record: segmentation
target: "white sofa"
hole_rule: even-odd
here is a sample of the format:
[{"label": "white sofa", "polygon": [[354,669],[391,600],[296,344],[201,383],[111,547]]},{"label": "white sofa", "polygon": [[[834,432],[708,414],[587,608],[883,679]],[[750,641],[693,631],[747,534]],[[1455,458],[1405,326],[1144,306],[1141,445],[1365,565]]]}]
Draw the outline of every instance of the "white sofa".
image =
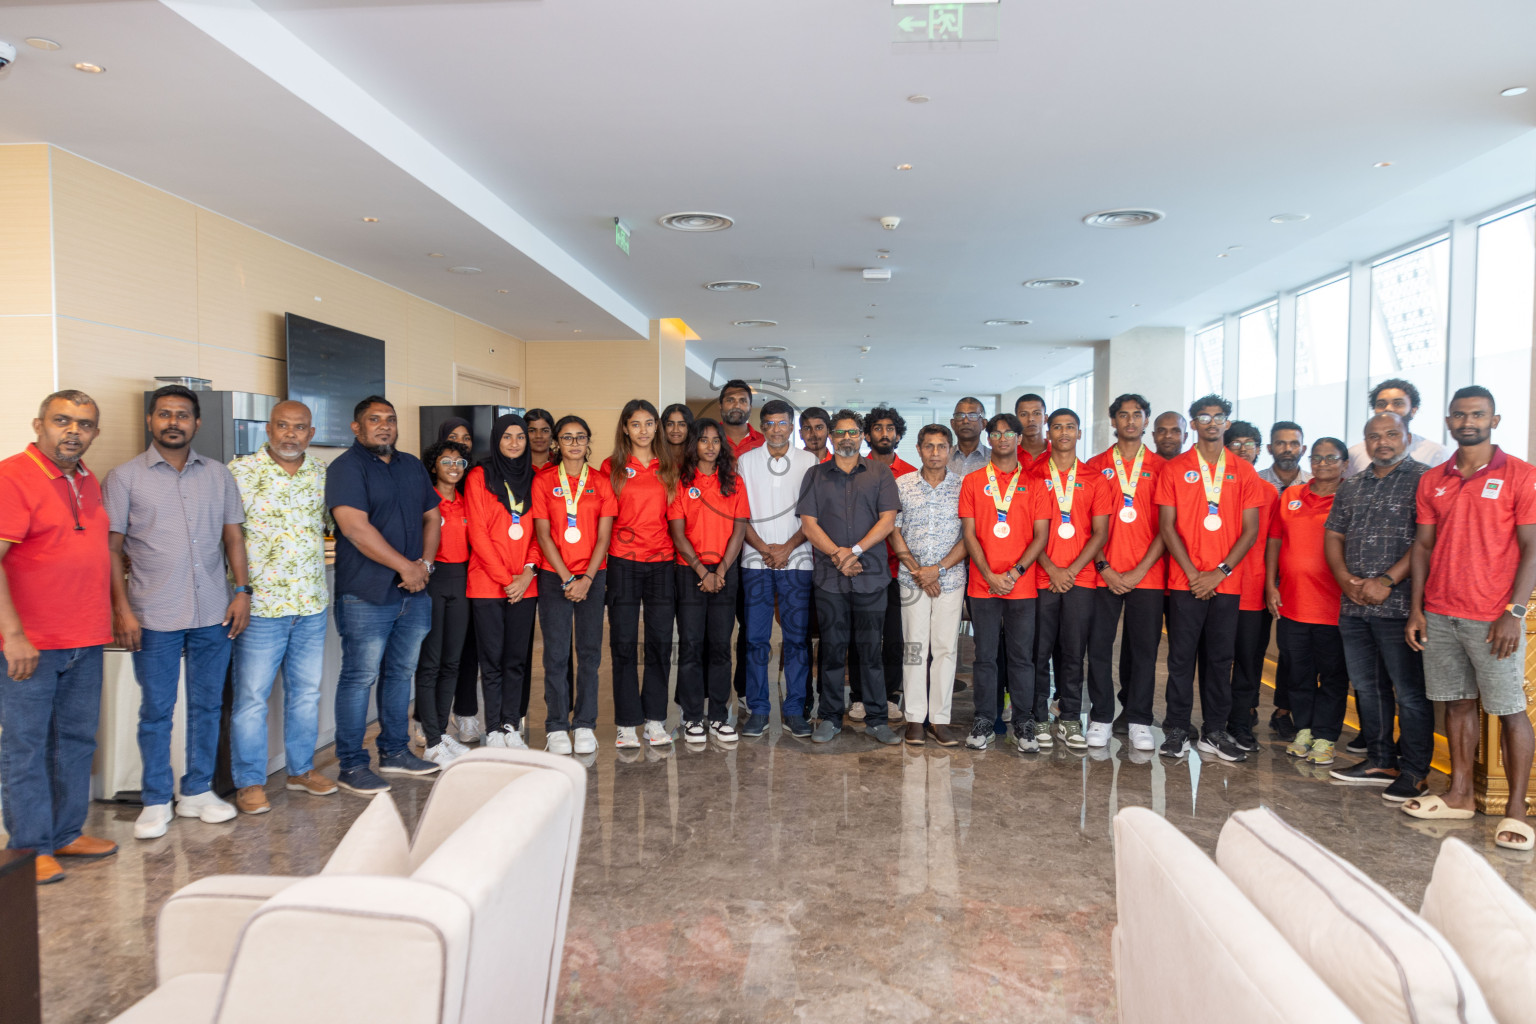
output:
[{"label": "white sofa", "polygon": [[180,889],[163,907],[158,919],[155,991],[117,1018],[118,1024],[335,1024],[339,1021],[386,1021],[390,1024],[468,1024],[552,1021],[585,800],[586,770],[572,759],[536,752],[493,749],[466,754],[438,776],[413,837],[408,837],[390,795],[377,796],[348,832],[321,874],[312,877],[212,876]]},{"label": "white sofa", "polygon": [[1144,808],[1127,808],[1115,817],[1118,924],[1112,940],[1120,1019],[1127,1024],[1215,1019],[1263,1022],[1398,1024],[1527,1024],[1536,1010],[1536,911],[1498,876],[1480,855],[1453,838],[1444,842],[1420,917],[1357,869],[1262,807],[1233,814],[1221,831],[1214,862],[1165,819]]}]

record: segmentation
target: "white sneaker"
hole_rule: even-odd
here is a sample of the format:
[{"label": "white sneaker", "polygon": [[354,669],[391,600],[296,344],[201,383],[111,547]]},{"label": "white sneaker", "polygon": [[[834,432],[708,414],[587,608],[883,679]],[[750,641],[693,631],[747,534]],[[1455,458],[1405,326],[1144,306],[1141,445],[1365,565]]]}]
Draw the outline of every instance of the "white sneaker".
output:
[{"label": "white sneaker", "polygon": [[231,820],[236,817],[238,812],[233,805],[220,798],[210,790],[190,797],[182,797],[175,804],[175,814],[184,817],[196,817],[206,823],[218,823]]},{"label": "white sneaker", "polygon": [[866,713],[863,702],[854,702],[849,707],[846,713],[847,718],[857,721],[864,721]]},{"label": "white sneaker", "polygon": [[[489,730],[487,733],[483,743],[483,748],[502,748],[506,747],[505,740],[506,733],[499,730]],[[444,739],[446,743],[447,737],[445,733]]]},{"label": "white sneaker", "polygon": [[145,840],[159,838],[166,833],[173,816],[171,803],[145,805],[134,825],[134,838]]},{"label": "white sneaker", "polygon": [[445,743],[441,743],[435,746],[428,748],[423,752],[423,759],[445,768],[460,756],[456,754]]},{"label": "white sneaker", "polygon": [[1111,736],[1112,723],[1106,722],[1090,722],[1086,732],[1086,743],[1089,748],[1102,748],[1107,746]]},{"label": "white sneaker", "polygon": [[509,729],[505,729],[500,732],[500,745],[507,749],[527,750],[528,748],[521,734],[515,730]]},{"label": "white sneaker", "polygon": [[570,732],[563,730],[549,733],[546,737],[546,751],[557,754],[568,755],[572,753],[572,746]]},{"label": "white sneaker", "polygon": [[598,746],[594,731],[589,728],[576,728],[574,731],[573,750],[575,754],[582,755],[594,753]]},{"label": "white sneaker", "polygon": [[737,729],[728,722],[717,722],[711,721],[709,725],[709,731],[718,741],[726,743],[736,743],[739,737]]},{"label": "white sneaker", "polygon": [[477,716],[453,716],[459,740],[463,743],[471,743],[483,740],[484,736],[484,731]]},{"label": "white sneaker", "polygon": [[461,756],[469,752],[469,748],[445,731],[442,735],[441,739],[441,743],[447,747],[455,756]]},{"label": "white sneaker", "polygon": [[653,720],[645,721],[643,737],[646,743],[654,746],[671,744],[673,742],[671,734],[667,730],[664,722]]},{"label": "white sneaker", "polygon": [[690,743],[701,744],[707,742],[707,732],[705,724],[701,721],[693,721],[684,723],[683,732],[685,742]]},{"label": "white sneaker", "polygon": [[1136,724],[1129,724],[1128,729],[1129,738],[1134,749],[1138,751],[1149,752],[1155,749],[1155,740],[1151,726]]},{"label": "white sneaker", "polygon": [[615,746],[619,748],[638,748],[641,744],[636,727],[630,726],[626,727],[622,726],[617,728]]}]

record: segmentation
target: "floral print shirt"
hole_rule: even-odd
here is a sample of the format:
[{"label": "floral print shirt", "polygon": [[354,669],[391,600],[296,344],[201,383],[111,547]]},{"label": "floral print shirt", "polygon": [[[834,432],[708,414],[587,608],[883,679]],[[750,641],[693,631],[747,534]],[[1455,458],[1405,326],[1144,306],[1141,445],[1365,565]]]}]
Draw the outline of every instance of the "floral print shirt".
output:
[{"label": "floral print shirt", "polygon": [[253,596],[252,615],[267,618],[308,615],[326,611],[330,600],[325,575],[324,537],[333,522],[325,504],[326,465],[308,454],[297,472],[291,475],[270,456],[266,443],[254,454],[235,458],[228,466],[238,485],[245,513],[244,531]]}]

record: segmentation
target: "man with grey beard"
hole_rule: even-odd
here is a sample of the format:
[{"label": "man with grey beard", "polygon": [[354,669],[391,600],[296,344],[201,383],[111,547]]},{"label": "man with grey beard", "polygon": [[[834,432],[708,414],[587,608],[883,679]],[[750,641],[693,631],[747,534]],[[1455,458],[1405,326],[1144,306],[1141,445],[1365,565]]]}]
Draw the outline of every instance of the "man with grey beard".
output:
[{"label": "man with grey beard", "polygon": [[1278,421],[1271,426],[1269,437],[1268,452],[1272,459],[1272,465],[1259,473],[1260,478],[1276,487],[1277,491],[1283,492],[1289,486],[1308,483],[1312,478],[1311,472],[1300,464],[1306,450],[1303,431],[1300,425],[1292,421]]},{"label": "man with grey beard", "polygon": [[[1416,494],[1421,476],[1430,468],[1407,455],[1411,434],[1402,416],[1385,411],[1372,417],[1364,427],[1364,447],[1371,459],[1369,468],[1345,480],[1339,488],[1325,526],[1325,554],[1329,568],[1342,589],[1339,625],[1349,674],[1355,689],[1366,759],[1329,772],[1334,779],[1351,784],[1384,786],[1386,800],[1401,803],[1423,793],[1433,751],[1434,710],[1426,696],[1422,657],[1406,642],[1405,631],[1410,609],[1410,552],[1416,530]],[[1393,740],[1394,715],[1399,725],[1399,739]]]}]

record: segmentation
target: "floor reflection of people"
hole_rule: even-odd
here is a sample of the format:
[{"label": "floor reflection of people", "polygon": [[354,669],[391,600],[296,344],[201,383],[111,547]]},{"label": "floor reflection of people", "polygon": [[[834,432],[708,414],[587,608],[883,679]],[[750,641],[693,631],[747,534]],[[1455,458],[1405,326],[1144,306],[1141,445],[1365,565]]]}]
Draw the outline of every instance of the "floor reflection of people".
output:
[{"label": "floor reflection of people", "polygon": [[958,873],[955,818],[950,756],[909,755],[904,758],[902,782],[902,816],[897,891],[899,895],[914,896],[930,890],[943,898],[958,896]]}]

